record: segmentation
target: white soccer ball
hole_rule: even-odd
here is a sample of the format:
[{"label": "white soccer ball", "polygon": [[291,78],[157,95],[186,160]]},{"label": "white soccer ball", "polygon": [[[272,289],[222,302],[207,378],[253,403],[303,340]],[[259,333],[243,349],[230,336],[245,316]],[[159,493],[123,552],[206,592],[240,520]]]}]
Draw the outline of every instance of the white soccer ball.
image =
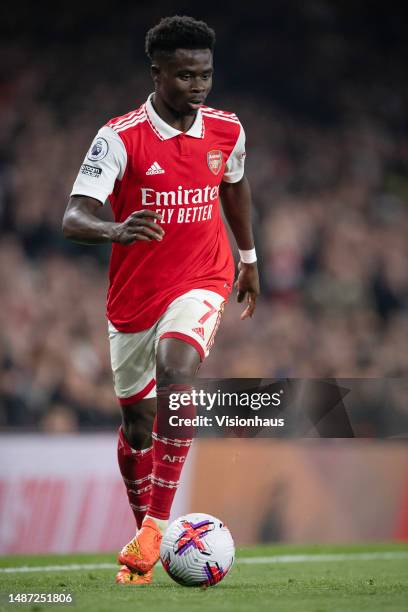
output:
[{"label": "white soccer ball", "polygon": [[161,542],[160,557],[164,568],[172,579],[184,586],[212,586],[220,582],[230,570],[234,562],[235,548],[233,539],[229,530],[220,520],[210,515],[202,513],[192,513],[183,516],[173,521],[166,531]]}]

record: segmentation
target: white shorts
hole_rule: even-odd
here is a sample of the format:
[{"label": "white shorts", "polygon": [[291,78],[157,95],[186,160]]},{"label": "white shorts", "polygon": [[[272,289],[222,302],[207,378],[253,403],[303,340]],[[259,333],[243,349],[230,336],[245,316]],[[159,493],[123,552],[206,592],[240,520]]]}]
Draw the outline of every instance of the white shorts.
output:
[{"label": "white shorts", "polygon": [[108,321],[111,362],[115,392],[121,404],[125,405],[156,396],[156,353],[159,340],[165,338],[176,338],[184,341],[194,346],[200,354],[201,361],[207,356],[213,343],[224,307],[225,299],[220,295],[212,291],[201,289],[196,289],[183,294],[172,302],[161,317],[152,327],[137,333],[121,333]]}]

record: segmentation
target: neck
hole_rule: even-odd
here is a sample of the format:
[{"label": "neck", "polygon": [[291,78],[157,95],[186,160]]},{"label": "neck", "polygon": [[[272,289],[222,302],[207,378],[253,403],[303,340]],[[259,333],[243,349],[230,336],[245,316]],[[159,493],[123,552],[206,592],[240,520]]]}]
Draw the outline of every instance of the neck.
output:
[{"label": "neck", "polygon": [[156,92],[151,99],[154,109],[161,118],[172,127],[183,132],[187,132],[193,124],[195,120],[197,112],[193,112],[187,115],[182,115],[167,105],[163,99]]}]

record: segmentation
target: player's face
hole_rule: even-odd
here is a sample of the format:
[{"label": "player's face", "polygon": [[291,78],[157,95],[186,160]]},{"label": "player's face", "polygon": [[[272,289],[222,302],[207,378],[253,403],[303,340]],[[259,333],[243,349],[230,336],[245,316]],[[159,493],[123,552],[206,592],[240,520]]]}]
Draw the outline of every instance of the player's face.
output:
[{"label": "player's face", "polygon": [[199,108],[204,102],[212,87],[213,63],[212,54],[209,49],[195,50],[177,49],[171,56],[154,63],[152,69],[152,73],[156,92],[167,106],[176,113],[182,115],[195,114]]}]

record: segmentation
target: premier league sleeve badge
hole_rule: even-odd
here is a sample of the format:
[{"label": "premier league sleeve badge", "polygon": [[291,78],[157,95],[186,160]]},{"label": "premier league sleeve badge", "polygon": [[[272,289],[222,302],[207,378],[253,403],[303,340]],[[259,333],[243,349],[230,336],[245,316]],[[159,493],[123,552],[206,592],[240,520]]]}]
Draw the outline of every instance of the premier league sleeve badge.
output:
[{"label": "premier league sleeve badge", "polygon": [[101,137],[97,137],[92,144],[87,156],[89,160],[94,161],[99,161],[107,155],[109,148],[107,141]]}]

